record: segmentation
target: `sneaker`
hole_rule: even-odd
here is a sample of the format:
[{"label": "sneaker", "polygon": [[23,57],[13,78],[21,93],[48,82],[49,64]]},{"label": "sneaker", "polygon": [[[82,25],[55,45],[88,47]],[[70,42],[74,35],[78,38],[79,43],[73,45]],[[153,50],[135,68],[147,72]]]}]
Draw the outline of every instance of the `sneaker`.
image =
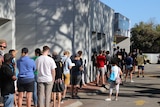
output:
[{"label": "sneaker", "polygon": [[101,84],[103,85],[100,87],[104,87],[105,89],[105,84]]},{"label": "sneaker", "polygon": [[111,98],[107,98],[107,99],[104,100],[106,101],[111,101]]},{"label": "sneaker", "polygon": [[139,76],[136,77],[139,78]]},{"label": "sneaker", "polygon": [[61,98],[61,103],[65,103],[63,101],[68,99],[64,97],[65,98]]},{"label": "sneaker", "polygon": [[144,78],[144,75],[141,77]]},{"label": "sneaker", "polygon": [[98,86],[97,82],[96,85],[97,86]]},{"label": "sneaker", "polygon": [[114,101],[118,101],[117,97],[115,100],[114,98]]},{"label": "sneaker", "polygon": [[132,83],[135,81],[131,80],[131,84]]},{"label": "sneaker", "polygon": [[62,99],[60,103],[63,104],[64,103]]}]

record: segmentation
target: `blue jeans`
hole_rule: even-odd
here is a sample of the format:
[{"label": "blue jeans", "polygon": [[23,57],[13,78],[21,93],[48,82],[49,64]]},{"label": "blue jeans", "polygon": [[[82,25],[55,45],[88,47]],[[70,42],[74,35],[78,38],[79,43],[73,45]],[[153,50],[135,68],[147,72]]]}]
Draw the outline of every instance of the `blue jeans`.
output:
[{"label": "blue jeans", "polygon": [[35,79],[34,86],[33,98],[34,106],[37,106],[38,101],[37,92],[37,75],[35,75]]},{"label": "blue jeans", "polygon": [[8,94],[10,95],[5,95],[3,98],[4,107],[13,107],[14,105],[14,94]]}]

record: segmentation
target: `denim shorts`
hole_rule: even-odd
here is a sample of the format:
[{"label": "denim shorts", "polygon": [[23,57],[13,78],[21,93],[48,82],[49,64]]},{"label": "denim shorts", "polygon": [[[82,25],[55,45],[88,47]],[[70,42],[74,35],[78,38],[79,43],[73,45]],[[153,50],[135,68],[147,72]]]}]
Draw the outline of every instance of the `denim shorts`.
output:
[{"label": "denim shorts", "polygon": [[144,66],[138,66],[138,69],[140,69],[144,70]]}]

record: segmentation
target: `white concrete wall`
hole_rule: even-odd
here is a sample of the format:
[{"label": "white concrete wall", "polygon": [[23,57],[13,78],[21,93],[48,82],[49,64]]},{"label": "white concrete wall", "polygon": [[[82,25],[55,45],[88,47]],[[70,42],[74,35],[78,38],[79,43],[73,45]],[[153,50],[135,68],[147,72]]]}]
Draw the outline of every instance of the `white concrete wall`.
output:
[{"label": "white concrete wall", "polygon": [[[92,31],[100,32],[105,34],[106,44],[103,48],[107,50],[111,50],[112,46],[113,24],[114,11],[107,6],[97,0],[16,0],[16,38],[17,40],[16,45],[18,50],[24,47],[29,47],[29,54],[31,57],[34,53],[34,49],[38,47],[42,49],[43,45],[48,45],[52,48],[50,49],[59,52],[62,56],[63,50],[68,50],[72,53],[76,53],[79,49],[83,51],[83,57],[86,61],[87,71],[91,72],[91,59],[90,59],[92,54],[91,49],[92,49],[91,45],[92,41],[91,42]],[[89,72],[87,75],[91,75]]]},{"label": "white concrete wall", "polygon": [[124,47],[125,49],[125,50],[128,54],[130,51],[130,38],[128,38],[124,40],[117,44],[116,45],[123,49]]},{"label": "white concrete wall", "polygon": [[147,59],[149,59],[151,63],[157,63],[158,61],[158,57],[160,54],[160,53],[145,53],[143,54],[147,56]]},{"label": "white concrete wall", "polygon": [[8,50],[12,48],[14,49],[16,48],[15,45],[15,0],[0,0],[0,39],[5,39],[7,41],[7,45],[8,49],[7,47],[6,52],[8,52]]}]

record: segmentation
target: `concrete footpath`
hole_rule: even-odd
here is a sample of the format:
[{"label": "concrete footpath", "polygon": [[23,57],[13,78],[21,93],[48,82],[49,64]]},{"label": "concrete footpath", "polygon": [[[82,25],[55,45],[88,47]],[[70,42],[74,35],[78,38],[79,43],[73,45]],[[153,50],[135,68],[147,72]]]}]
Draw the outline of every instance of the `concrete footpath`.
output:
[{"label": "concrete footpath", "polygon": [[[160,64],[148,64],[146,65],[145,66],[145,76],[143,79],[140,75],[140,78],[137,78],[137,73],[133,75],[133,80],[136,82],[132,83],[130,82],[128,77],[128,79],[127,82],[124,82],[123,85],[120,85],[120,89],[118,101],[114,102],[108,102],[104,101],[104,100],[108,94],[108,89],[109,85],[107,84],[106,83],[106,88],[104,88],[100,86],[96,86],[95,83],[92,82],[87,84],[87,86],[83,87],[80,89],[79,90],[79,94],[78,94],[80,98],[86,96],[97,97],[95,96],[99,95],[103,97],[101,101],[103,100],[106,106],[104,107],[126,107],[124,106],[131,107],[140,107],[138,106],[145,107],[159,107],[160,105]],[[87,107],[83,98],[81,99],[73,99],[69,96],[71,96],[70,92],[68,92],[67,95],[68,100],[65,100],[64,103],[61,104],[61,107]],[[23,107],[26,107],[25,100],[24,98]],[[52,102],[50,107],[54,106]],[[1,105],[0,103],[0,107],[3,107],[2,103]],[[94,106],[95,105],[91,106],[94,107]],[[33,107],[33,105],[31,106]],[[103,107],[102,105],[101,107]],[[97,102],[98,104],[98,101]]]},{"label": "concrete footpath", "polygon": [[[124,106],[131,107],[160,107],[160,64],[146,64],[145,67],[145,75],[144,79],[141,75],[138,79],[137,76],[137,71],[134,75],[133,73],[133,78],[134,82],[132,84],[129,79],[128,77],[127,82],[124,82],[123,85],[120,85],[120,89],[118,101],[114,101],[108,102],[104,101],[105,107],[126,107]],[[96,97],[96,95],[108,96],[108,89],[109,85],[106,85],[107,88],[99,87],[95,86],[95,84],[93,83],[88,83],[86,87],[83,87],[80,91],[78,95],[81,97],[88,96],[91,94],[95,94],[95,95],[91,97]],[[86,103],[84,102],[87,102],[82,99],[70,99],[65,102],[62,105],[62,107],[87,107]],[[97,107],[93,105],[91,106],[93,107]],[[96,103],[99,103],[97,100]],[[101,106],[103,107],[103,105],[98,105]],[[105,96],[104,98],[106,98]],[[92,102],[90,103],[92,104]]]}]

